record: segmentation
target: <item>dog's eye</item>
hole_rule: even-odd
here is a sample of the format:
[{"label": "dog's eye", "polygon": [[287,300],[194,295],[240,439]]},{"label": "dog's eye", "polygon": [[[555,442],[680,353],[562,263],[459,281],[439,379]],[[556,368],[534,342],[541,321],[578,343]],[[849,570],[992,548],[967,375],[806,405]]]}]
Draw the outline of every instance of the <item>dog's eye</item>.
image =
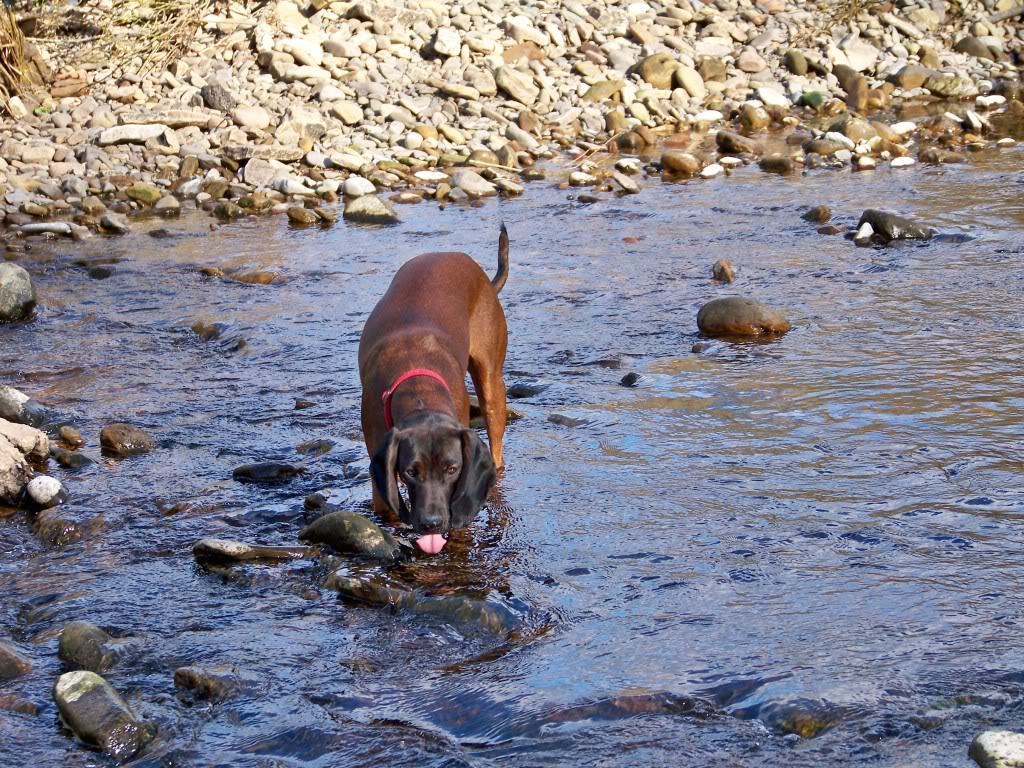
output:
[{"label": "dog's eye", "polygon": [[411,467],[405,470],[405,474],[408,479],[415,481],[418,476],[417,470],[415,467]]},{"label": "dog's eye", "polygon": [[454,475],[458,471],[458,467],[454,465],[448,465],[445,470],[447,475]]}]

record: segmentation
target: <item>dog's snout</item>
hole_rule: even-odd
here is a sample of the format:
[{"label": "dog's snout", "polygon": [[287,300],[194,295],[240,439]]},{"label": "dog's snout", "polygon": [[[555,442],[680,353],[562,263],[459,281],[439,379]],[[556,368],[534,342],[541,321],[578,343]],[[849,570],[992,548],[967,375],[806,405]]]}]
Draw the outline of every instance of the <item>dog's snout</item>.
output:
[{"label": "dog's snout", "polygon": [[443,514],[439,512],[427,511],[420,516],[419,525],[418,527],[422,533],[444,533],[445,518]]}]

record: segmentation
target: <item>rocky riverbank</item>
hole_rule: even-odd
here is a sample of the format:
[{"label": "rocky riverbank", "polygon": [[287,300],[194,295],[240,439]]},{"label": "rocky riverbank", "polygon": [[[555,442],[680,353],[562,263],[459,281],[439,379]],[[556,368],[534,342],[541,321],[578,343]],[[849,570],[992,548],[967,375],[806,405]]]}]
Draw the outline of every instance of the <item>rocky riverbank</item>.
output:
[{"label": "rocky riverbank", "polygon": [[[48,87],[12,100],[12,114],[0,131],[1,217],[19,235],[83,237],[128,230],[123,214],[148,211],[169,215],[196,205],[225,221],[264,210],[287,211],[295,225],[328,224],[336,219],[330,204],[344,200],[347,217],[383,224],[400,216],[394,205],[430,200],[460,202],[492,195],[518,196],[527,182],[550,177],[587,201],[603,192],[638,193],[637,173],[656,178],[714,177],[741,163],[759,162],[766,173],[789,173],[821,165],[857,170],[964,161],[963,150],[984,146],[1023,123],[1016,63],[1024,50],[1024,37],[1014,16],[1004,20],[1007,0],[963,7],[953,3],[893,2],[799,4],[782,0],[536,3],[340,2],[280,0],[272,3],[209,4],[186,54],[155,68],[140,58],[116,63],[85,41],[80,46],[36,41]],[[112,4],[82,3],[79,13],[100,29]],[[130,4],[118,4],[120,24],[132,19]],[[611,165],[609,154],[642,153]],[[535,165],[543,158],[563,160],[542,170]],[[144,25],[148,6],[139,5],[136,22]]]}]

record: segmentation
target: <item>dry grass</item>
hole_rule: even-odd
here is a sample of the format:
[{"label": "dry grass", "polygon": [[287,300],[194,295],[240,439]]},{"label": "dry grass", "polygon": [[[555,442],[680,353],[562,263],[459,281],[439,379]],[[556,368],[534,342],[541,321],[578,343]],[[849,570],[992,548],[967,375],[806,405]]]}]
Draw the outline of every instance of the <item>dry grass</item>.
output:
[{"label": "dry grass", "polygon": [[213,10],[216,0],[146,0],[136,3],[126,3],[127,7],[115,12],[106,35],[114,59],[124,64],[135,61],[142,61],[138,68],[140,74],[165,65],[169,61],[186,53],[202,23],[203,18]]},{"label": "dry grass", "polygon": [[0,12],[0,100],[5,111],[10,114],[9,99],[20,93],[25,80],[24,38],[12,12],[5,7]]}]

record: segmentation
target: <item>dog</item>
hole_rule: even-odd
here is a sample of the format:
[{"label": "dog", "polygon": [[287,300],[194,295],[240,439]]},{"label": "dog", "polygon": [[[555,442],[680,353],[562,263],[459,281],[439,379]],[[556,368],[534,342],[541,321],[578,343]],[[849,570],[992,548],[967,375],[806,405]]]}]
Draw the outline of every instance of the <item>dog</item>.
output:
[{"label": "dog", "polygon": [[[498,296],[509,275],[509,237],[503,223],[499,235],[498,269],[492,280],[469,255],[457,251],[422,254],[405,263],[396,273],[387,291],[368,317],[360,339],[358,359],[362,389],[361,416],[364,439],[370,457],[374,512],[396,515],[417,533],[416,545],[427,554],[437,554],[444,548],[449,530],[467,526],[480,511],[503,463],[502,443],[507,419],[506,390],[502,372],[507,348],[507,324]],[[464,380],[469,371],[486,422],[489,450],[469,425],[470,403]],[[406,487],[410,503],[406,504],[399,489],[399,478]]]}]

